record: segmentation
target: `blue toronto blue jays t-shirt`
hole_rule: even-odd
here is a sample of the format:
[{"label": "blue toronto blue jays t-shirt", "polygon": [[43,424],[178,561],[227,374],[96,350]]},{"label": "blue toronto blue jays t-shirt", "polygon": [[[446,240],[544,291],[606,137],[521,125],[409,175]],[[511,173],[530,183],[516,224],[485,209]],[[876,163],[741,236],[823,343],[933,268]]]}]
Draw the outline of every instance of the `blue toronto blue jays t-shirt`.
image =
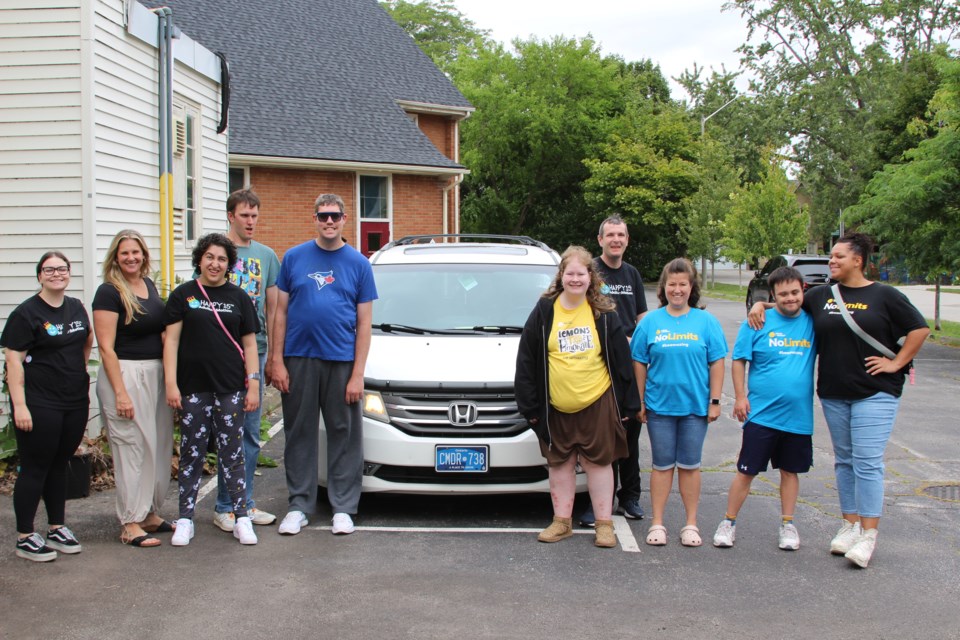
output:
[{"label": "blue toronto blue jays t-shirt", "polygon": [[728,348],[720,323],[712,315],[701,309],[692,309],[685,315],[678,317],[671,316],[664,307],[646,314],[638,325],[631,341],[632,359],[648,366],[644,402],[647,408],[659,414],[672,416],[707,415],[710,397],[709,384],[709,363],[721,360],[726,356]]},{"label": "blue toronto blue jays t-shirt", "polygon": [[284,256],[277,281],[278,288],[289,295],[284,355],[290,357],[307,357],[335,361],[353,361],[355,356],[357,305],[377,299],[377,293],[370,262],[352,246],[346,245],[332,252],[322,249],[312,240],[287,250]]},{"label": "blue toronto blue jays t-shirt", "polygon": [[805,435],[813,434],[813,372],[816,359],[813,323],[811,316],[804,311],[792,318],[784,316],[775,309],[767,311],[765,326],[759,330],[752,329],[745,320],[741,326],[734,346],[733,359],[749,361],[747,382],[750,411],[747,420],[759,425],[787,432]]}]

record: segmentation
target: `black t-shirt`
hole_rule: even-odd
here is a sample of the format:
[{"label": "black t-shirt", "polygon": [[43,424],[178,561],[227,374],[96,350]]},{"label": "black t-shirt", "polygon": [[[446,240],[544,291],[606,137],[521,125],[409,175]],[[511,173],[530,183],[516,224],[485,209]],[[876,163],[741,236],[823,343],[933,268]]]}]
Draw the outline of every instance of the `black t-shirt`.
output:
[{"label": "black t-shirt", "polygon": [[[856,335],[846,324],[835,301],[830,286],[824,285],[807,290],[802,307],[813,317],[819,359],[817,392],[820,397],[843,399],[863,399],[882,391],[898,398],[902,393],[905,371],[889,374],[870,375],[866,370],[865,357],[882,355]],[[910,331],[928,326],[922,315],[901,292],[894,288],[880,283],[874,283],[864,287],[852,288],[840,285],[840,293],[854,320],[863,330],[895,353],[899,350],[898,340]]]},{"label": "black t-shirt", "polygon": [[75,409],[89,406],[89,377],[84,349],[91,328],[88,315],[81,301],[67,296],[59,308],[51,307],[37,294],[26,300],[11,313],[0,337],[0,346],[27,353],[24,362],[26,404],[58,409]]},{"label": "black t-shirt", "polygon": [[[204,392],[227,393],[245,389],[245,365],[243,357],[220,325],[195,280],[190,280],[173,291],[169,297],[164,312],[164,326],[183,321],[178,351],[177,382],[181,394]],[[219,287],[204,287],[222,322],[236,343],[242,347],[242,336],[260,331],[255,309],[249,296],[237,286],[227,282]]]},{"label": "black t-shirt", "polygon": [[144,310],[145,314],[136,314],[132,323],[126,324],[126,314],[119,292],[112,284],[106,283],[100,285],[95,295],[92,305],[92,310],[111,311],[119,314],[114,348],[119,360],[150,360],[162,358],[162,332],[166,329],[163,322],[164,304],[158,293],[152,280],[144,278],[148,291],[148,298],[137,298]]},{"label": "black t-shirt", "polygon": [[628,263],[622,262],[620,268],[613,269],[606,265],[601,258],[594,258],[594,265],[605,285],[601,290],[603,294],[609,296],[616,304],[618,316],[625,329],[627,337],[632,337],[637,324],[637,315],[647,312],[647,305],[644,292],[642,279],[637,269]]}]

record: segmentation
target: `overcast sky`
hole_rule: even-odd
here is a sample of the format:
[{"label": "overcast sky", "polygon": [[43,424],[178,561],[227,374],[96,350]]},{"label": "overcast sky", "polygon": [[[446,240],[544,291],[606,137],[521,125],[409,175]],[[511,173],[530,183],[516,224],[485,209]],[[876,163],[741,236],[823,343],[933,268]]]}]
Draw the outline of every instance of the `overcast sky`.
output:
[{"label": "overcast sky", "polygon": [[490,30],[493,38],[506,44],[516,37],[527,38],[531,36],[546,38],[557,35],[581,37],[590,34],[600,45],[603,53],[619,55],[629,62],[650,58],[660,66],[664,76],[669,80],[674,99],[688,100],[686,92],[670,79],[693,67],[694,62],[707,68],[734,70],[738,69],[738,54],[734,51],[746,36],[745,20],[735,11],[721,12],[722,0],[454,0],[456,7],[479,28]]}]

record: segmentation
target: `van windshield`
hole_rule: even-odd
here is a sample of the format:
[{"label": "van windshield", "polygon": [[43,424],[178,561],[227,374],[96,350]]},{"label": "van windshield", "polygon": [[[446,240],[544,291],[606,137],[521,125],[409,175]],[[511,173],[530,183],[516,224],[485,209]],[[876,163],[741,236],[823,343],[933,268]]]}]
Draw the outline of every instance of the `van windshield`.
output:
[{"label": "van windshield", "polygon": [[556,267],[543,265],[465,264],[417,264],[413,265],[374,265],[373,270],[379,297],[373,304],[373,325],[396,325],[433,330],[455,330],[482,327],[523,327],[537,300],[549,285],[556,273]]}]

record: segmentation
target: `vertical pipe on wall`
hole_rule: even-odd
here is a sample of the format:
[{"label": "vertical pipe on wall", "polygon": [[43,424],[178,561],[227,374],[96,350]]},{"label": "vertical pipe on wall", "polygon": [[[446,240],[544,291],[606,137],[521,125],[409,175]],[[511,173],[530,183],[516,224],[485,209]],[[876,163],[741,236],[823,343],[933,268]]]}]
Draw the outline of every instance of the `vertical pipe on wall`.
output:
[{"label": "vertical pipe on wall", "polygon": [[165,12],[166,66],[165,70],[166,78],[165,84],[166,88],[165,100],[166,120],[168,124],[168,136],[166,142],[166,165],[167,169],[166,180],[167,199],[165,215],[168,236],[171,240],[168,249],[168,274],[171,291],[174,286],[175,270],[174,221],[173,200],[174,188],[173,171],[173,152],[172,131],[173,119],[172,110],[174,53],[173,48],[174,29],[172,9],[167,8]]},{"label": "vertical pipe on wall", "polygon": [[167,93],[165,68],[167,42],[165,13],[169,10],[165,8],[159,8],[155,10],[158,19],[158,170],[159,192],[159,218],[161,269],[160,285],[163,292],[168,294],[172,289],[172,279],[170,275],[171,271],[169,263],[169,250],[172,243],[172,235],[167,224],[167,204],[170,198],[167,178],[170,168],[166,163],[166,148],[169,142],[169,124],[165,106]]}]

